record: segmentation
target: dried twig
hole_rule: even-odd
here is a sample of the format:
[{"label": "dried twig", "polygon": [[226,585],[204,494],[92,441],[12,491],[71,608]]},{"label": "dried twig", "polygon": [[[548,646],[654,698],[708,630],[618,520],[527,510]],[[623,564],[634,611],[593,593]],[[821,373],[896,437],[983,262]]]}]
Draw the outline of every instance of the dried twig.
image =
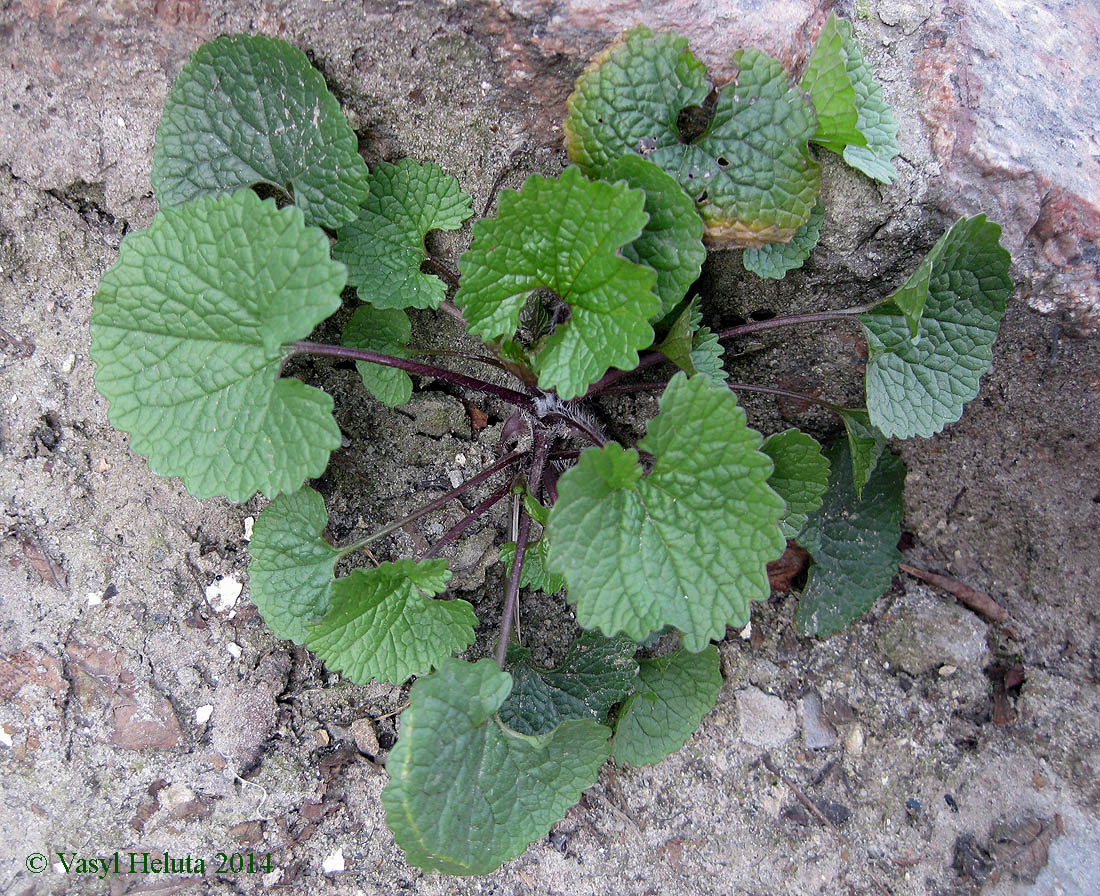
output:
[{"label": "dried twig", "polygon": [[1007,611],[989,595],[970,586],[952,577],[923,570],[902,562],[898,567],[912,576],[950,593],[962,604],[988,620],[997,623],[1003,622],[1007,617]]}]

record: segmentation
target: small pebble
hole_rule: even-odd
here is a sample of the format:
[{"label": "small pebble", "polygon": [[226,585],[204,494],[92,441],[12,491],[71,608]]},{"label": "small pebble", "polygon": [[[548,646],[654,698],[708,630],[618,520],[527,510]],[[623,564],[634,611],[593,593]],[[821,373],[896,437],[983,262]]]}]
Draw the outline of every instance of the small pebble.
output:
[{"label": "small pebble", "polygon": [[368,718],[362,718],[355,721],[350,727],[350,731],[358,749],[362,753],[369,756],[377,756],[380,748],[372,720]]},{"label": "small pebble", "polygon": [[946,664],[938,668],[938,673],[940,677],[948,677],[954,674],[957,670],[957,666],[948,664]]},{"label": "small pebble", "polygon": [[61,368],[61,372],[67,375],[71,373],[75,367],[76,359],[75,354],[69,354],[62,363]]},{"label": "small pebble", "polygon": [[243,652],[241,646],[233,642],[226,643],[226,649],[229,654],[235,658],[240,658]]},{"label": "small pebble", "polygon": [[213,712],[214,708],[212,704],[207,704],[197,708],[195,712],[195,723],[198,725],[203,725],[208,722]]},{"label": "small pebble", "polygon": [[854,758],[859,757],[862,753],[864,745],[864,736],[861,724],[854,724],[848,731],[845,736],[844,745],[846,753]]},{"label": "small pebble", "polygon": [[243,589],[243,584],[232,576],[225,576],[209,584],[205,590],[206,599],[214,611],[219,614],[228,611],[236,602]]},{"label": "small pebble", "polygon": [[255,518],[251,516],[247,516],[242,521],[244,541],[251,541],[253,535],[253,531],[255,520]]},{"label": "small pebble", "polygon": [[10,748],[13,746],[13,740],[10,734],[3,725],[0,725],[0,745]]},{"label": "small pebble", "polygon": [[339,873],[344,871],[346,866],[341,847],[323,860],[322,867],[322,872],[326,874]]}]

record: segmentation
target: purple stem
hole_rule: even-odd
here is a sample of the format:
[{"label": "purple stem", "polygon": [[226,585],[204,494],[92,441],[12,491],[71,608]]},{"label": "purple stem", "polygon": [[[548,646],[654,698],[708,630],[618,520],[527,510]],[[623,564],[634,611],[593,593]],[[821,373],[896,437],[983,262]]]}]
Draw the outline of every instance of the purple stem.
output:
[{"label": "purple stem", "polygon": [[[504,668],[507,648],[514,620],[521,572],[530,532],[530,517],[525,508],[521,503],[520,519],[510,578],[503,611],[500,638],[496,652],[496,659],[500,670]],[[528,490],[533,495],[537,494],[547,458],[549,446],[545,431],[541,428],[536,428],[532,448],[532,459],[528,477]]]},{"label": "purple stem", "polygon": [[508,495],[512,488],[513,483],[509,482],[495,491],[487,498],[477,505],[465,516],[449,530],[421,556],[421,561],[438,556],[442,549],[456,539],[474,522],[498,502]]},{"label": "purple stem", "polygon": [[528,411],[534,412],[534,402],[531,396],[481,379],[414,361],[393,357],[380,353],[341,346],[316,343],[302,340],[290,343],[289,347],[293,354],[309,354],[375,363],[403,370],[409,373],[432,377],[477,391],[486,393]]},{"label": "purple stem", "polygon": [[863,306],[846,309],[796,315],[773,318],[767,320],[751,322],[718,332],[717,336],[719,340],[734,338],[765,330],[809,323],[838,320],[851,320],[861,313],[868,311],[871,306]]}]

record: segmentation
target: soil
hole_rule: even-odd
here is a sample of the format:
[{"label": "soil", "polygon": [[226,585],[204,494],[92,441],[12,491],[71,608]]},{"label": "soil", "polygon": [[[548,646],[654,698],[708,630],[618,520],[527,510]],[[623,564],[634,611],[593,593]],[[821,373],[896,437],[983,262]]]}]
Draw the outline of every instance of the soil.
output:
[{"label": "soil", "polygon": [[[110,424],[88,360],[88,319],[98,279],[116,257],[123,234],[146,225],[156,208],[147,184],[154,125],[166,89],[193,46],[215,33],[251,29],[286,37],[309,51],[348,110],[368,161],[408,156],[434,161],[459,178],[480,209],[497,183],[516,188],[530,172],[554,173],[565,163],[546,109],[518,105],[485,7],[408,5],[396,13],[346,3],[310,8],[182,1],[170,4],[30,4],[0,10],[0,129],[8,133],[0,160],[0,700],[0,891],[16,894],[76,893],[593,894],[1076,894],[1100,893],[1100,610],[1096,607],[1100,538],[1100,339],[1068,336],[1060,318],[1011,303],[990,373],[961,421],[933,439],[895,444],[907,465],[905,561],[984,589],[1009,611],[1006,622],[991,625],[944,593],[904,575],[861,621],[826,641],[796,637],[793,593],[753,607],[751,629],[720,644],[725,682],[716,707],[683,751],[646,769],[605,767],[579,805],[522,856],[486,878],[457,880],[408,868],[385,825],[379,796],[408,688],[349,685],[305,651],[273,638],[247,597],[247,531],[264,503],[192,499],[177,481],[157,478]],[[859,304],[893,289],[947,225],[930,198],[936,172],[919,122],[918,99],[889,77],[916,41],[873,17],[859,26],[902,122],[901,178],[882,189],[827,159],[823,243],[807,267],[776,286],[744,273],[737,252],[712,253],[699,286],[707,321],[717,327],[764,315]],[[303,362],[291,372],[333,392],[346,442],[319,481],[338,537],[385,523],[490,461],[508,409],[430,381],[396,414],[365,400],[351,365]],[[738,345],[727,359],[733,376],[856,400],[864,345],[843,323]],[[495,547],[507,538],[507,513],[500,509],[451,554],[455,594],[474,602],[484,623],[470,657],[490,651],[504,587]],[[206,859],[205,874],[60,874],[57,853],[108,856],[119,850]],[[523,602],[522,637],[551,659],[574,633],[563,601],[528,597]],[[747,396],[750,423],[767,433],[796,424],[823,438],[837,436],[836,423],[812,408]],[[380,560],[420,549],[466,512],[457,505],[378,546]],[[624,439],[641,435],[653,399],[617,398],[599,412]],[[467,338],[449,316],[418,312],[413,342],[451,347]],[[215,873],[217,852],[270,856],[270,868]],[[434,239],[433,250],[452,257],[470,239],[469,229]],[[32,853],[46,853],[51,868],[36,875],[25,864]],[[567,77],[584,61],[562,59]]]}]

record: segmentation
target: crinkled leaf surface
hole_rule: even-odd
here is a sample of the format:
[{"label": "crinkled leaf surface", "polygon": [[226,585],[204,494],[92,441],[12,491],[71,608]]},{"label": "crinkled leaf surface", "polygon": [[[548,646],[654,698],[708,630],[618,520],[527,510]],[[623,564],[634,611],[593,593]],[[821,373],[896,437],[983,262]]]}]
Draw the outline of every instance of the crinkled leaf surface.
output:
[{"label": "crinkled leaf surface", "polygon": [[686,295],[688,289],[699,276],[707,252],[703,244],[703,223],[691,200],[680,187],[676,180],[652,163],[635,154],[626,154],[602,169],[602,179],[609,181],[624,180],[629,186],[645,191],[645,211],[650,217],[640,237],[622,248],[622,255],[631,261],[651,267],[657,274],[655,289],[662,305],[654,318],[661,318],[670,313]]},{"label": "crinkled leaf surface", "polygon": [[839,411],[846,431],[852,466],[854,487],[857,497],[862,497],[862,491],[868,479],[873,472],[886,446],[887,438],[870,421],[868,412],[863,409],[844,409]]},{"label": "crinkled leaf surface", "polygon": [[771,279],[781,279],[791,270],[800,268],[810,256],[820,237],[820,231],[824,218],[824,206],[818,201],[811,212],[809,220],[798,229],[788,243],[773,243],[757,248],[745,249],[743,256],[743,263],[746,269],[762,278]]},{"label": "crinkled leaf surface", "polygon": [[564,473],[559,482],[559,496],[548,521],[551,569],[565,574],[579,624],[639,640],[667,623],[681,630],[686,649],[701,652],[710,640],[723,636],[727,624],[743,626],[748,619],[750,600],[764,600],[770,595],[765,564],[781,554],[786,546],[777,524],[786,511],[784,501],[766,484],[774,464],[760,449],[762,438],[745,424],[745,416],[732,392],[703,378],[676,374],[660,400],[660,409],[638,447],[656,458],[651,472],[644,476],[637,451],[613,444],[584,450],[577,465]]},{"label": "crinkled leaf surface", "polygon": [[567,719],[592,719],[603,722],[612,706],[625,698],[633,691],[638,673],[638,664],[633,657],[638,645],[626,638],[606,638],[597,632],[586,632],[570,646],[566,656],[556,668],[545,670],[533,665],[530,649],[509,645],[507,660],[513,679],[512,692],[499,710],[501,720],[512,729],[527,735],[547,734]]},{"label": "crinkled leaf surface", "polygon": [[299,208],[280,209],[245,189],[229,196],[206,197],[161,211],[148,229],[125,237],[116,264],[102,277],[91,320],[92,350],[98,389],[110,402],[110,419],[117,428],[131,434],[131,449],[148,457],[151,468],[160,475],[179,476],[193,495],[202,498],[220,494],[242,502],[260,490],[270,497],[298,488],[307,477],[319,476],[341,441],[330,396],[297,380],[278,377],[288,342],[302,338],[338,308],[346,271],[329,257],[327,236],[319,229],[306,226]]},{"label": "crinkled leaf surface", "polygon": [[505,191],[500,195],[498,217],[475,223],[473,244],[459,261],[462,279],[455,301],[462,308],[472,331],[491,339],[512,336],[527,297],[539,287],[551,290],[569,305],[570,318],[550,335],[535,361],[539,384],[567,400],[580,395],[612,366],[631,370],[638,362],[638,351],[654,339],[649,320],[659,312],[660,302],[652,290],[656,276],[653,269],[627,261],[617,250],[638,238],[646,223],[645,194],[620,182],[613,185],[586,179],[577,168],[567,168],[557,180],[535,175],[528,179],[520,192]]},{"label": "crinkled leaf surface", "polygon": [[636,766],[657,762],[680,749],[697,729],[704,715],[714,708],[722,683],[718,651],[712,644],[697,654],[682,649],[664,656],[641,661],[638,684],[634,693],[624,704],[619,714],[612,743],[612,753],[616,762]]},{"label": "crinkled leaf surface", "polygon": [[413,675],[422,674],[448,656],[472,643],[477,619],[470,604],[463,600],[435,600],[427,595],[442,593],[451,576],[445,560],[428,560],[420,563],[404,558],[369,569],[357,569],[332,584],[331,608],[322,620],[309,627],[305,644],[331,667],[361,685],[373,679],[400,684]]},{"label": "crinkled leaf surface", "polygon": [[335,563],[342,554],[321,537],[329,519],[322,496],[311,488],[304,487],[295,492],[277,497],[263,510],[256,521],[249,549],[251,560],[249,567],[250,594],[268,626],[278,637],[305,644],[308,624],[326,613],[330,605]]},{"label": "crinkled leaf surface", "polygon": [[773,459],[775,469],[767,482],[787,503],[787,512],[779,526],[785,538],[794,539],[802,529],[809,515],[820,507],[827,485],[829,473],[829,463],[822,453],[821,445],[810,436],[792,428],[769,436],[761,449]]},{"label": "crinkled leaf surface", "polygon": [[[346,346],[362,350],[373,351],[399,358],[407,357],[406,347],[411,335],[411,324],[405,311],[393,308],[381,309],[365,305],[357,308],[345,326],[341,342]],[[358,361],[356,367],[366,388],[379,400],[390,407],[400,406],[408,401],[411,396],[413,387],[412,381],[406,371],[369,362]]]},{"label": "crinkled leaf surface", "polygon": [[853,483],[851,460],[846,442],[838,441],[825,452],[831,466],[829,487],[821,507],[811,515],[798,540],[813,558],[806,586],[801,596],[796,614],[796,624],[801,634],[822,636],[835,633],[867,611],[889,587],[901,557],[897,544],[901,534],[902,499],[906,471],[903,462],[890,451],[884,452],[864,488],[862,500],[857,497]]},{"label": "crinkled leaf surface", "polygon": [[228,192],[262,183],[290,191],[309,223],[335,228],[355,218],[359,204],[368,196],[367,169],[358,152],[358,141],[319,72],[312,67],[304,53],[283,41],[260,36],[228,35],[202,45],[183,68],[167,98],[157,131],[152,170],[152,186],[162,207],[178,204],[205,194]]},{"label": "crinkled leaf surface", "polygon": [[598,173],[602,166],[628,152],[644,155],[675,178],[694,200],[706,224],[706,240],[725,245],[756,246],[789,239],[808,218],[820,186],[820,170],[806,146],[817,126],[813,107],[792,86],[783,65],[758,50],[741,50],[733,54],[740,73],[736,82],[722,91],[703,133],[684,144],[680,130],[680,112],[703,105],[710,90],[705,70],[681,39],[640,27],[628,32],[622,41],[595,59],[579,80],[570,101],[565,128],[569,156],[588,173]]},{"label": "crinkled leaf surface", "polygon": [[410,158],[393,164],[379,163],[370,174],[370,194],[352,222],[341,228],[333,251],[334,257],[348,265],[348,282],[356,287],[359,298],[377,308],[437,308],[446,296],[446,284],[436,276],[421,272],[420,267],[428,256],[423,239],[432,230],[456,230],[472,215],[471,198],[461,190],[459,182],[432,163],[418,163]]},{"label": "crinkled leaf surface", "polygon": [[579,78],[568,102],[568,112],[564,126],[569,157],[586,172],[594,175],[626,153],[646,153],[679,143],[678,116],[683,108],[702,105],[710,90],[705,67],[690,51],[686,39],[665,33],[655,34],[643,25],[626,32],[621,39],[594,59]]},{"label": "crinkled leaf surface", "polygon": [[900,152],[896,139],[897,122],[853,34],[851,22],[830,15],[812,52],[800,85],[810,94],[818,116],[818,128],[814,140],[834,152],[841,153],[848,164],[872,178],[889,185],[897,175],[892,159]]},{"label": "crinkled leaf surface", "polygon": [[608,754],[608,729],[591,719],[565,721],[547,736],[529,737],[506,728],[494,714],[509,695],[513,679],[487,658],[472,664],[446,658],[434,673],[418,680],[411,689],[410,704],[401,717],[400,737],[385,765],[390,778],[382,797],[388,825],[411,865],[457,875],[488,874],[548,831],[596,780],[598,769]]},{"label": "crinkled leaf surface", "polygon": [[[868,340],[866,391],[870,421],[888,437],[931,436],[961,416],[964,405],[978,393],[980,377],[988,370],[992,360],[992,350],[1011,290],[1010,256],[999,244],[1001,227],[981,215],[958,221],[934,248],[926,299],[915,339],[910,336],[908,317],[891,301],[860,315]],[[912,280],[898,291],[904,295],[911,291]],[[918,268],[917,285],[924,274]]]}]

